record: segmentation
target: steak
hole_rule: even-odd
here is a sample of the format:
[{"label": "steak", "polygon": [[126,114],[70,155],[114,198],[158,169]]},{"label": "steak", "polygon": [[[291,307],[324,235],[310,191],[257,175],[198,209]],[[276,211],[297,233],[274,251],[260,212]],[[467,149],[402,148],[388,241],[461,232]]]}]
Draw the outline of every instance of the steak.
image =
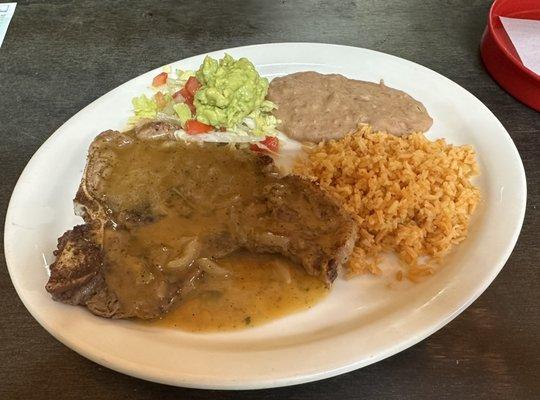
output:
[{"label": "steak", "polygon": [[51,275],[46,287],[54,299],[69,304],[87,306],[92,313],[105,317],[149,319],[159,317],[197,285],[197,281],[204,274],[213,272],[206,266],[242,247],[253,252],[282,254],[301,265],[308,274],[318,277],[329,285],[336,277],[339,266],[347,261],[356,239],[356,226],[351,217],[314,183],[297,176],[279,176],[271,157],[233,146],[210,143],[189,143],[173,139],[176,126],[164,123],[152,123],[127,132],[106,131],[97,136],[90,147],[86,167],[74,202],[76,213],[84,218],[85,224],[74,227],[59,238],[55,262],[50,266]]}]

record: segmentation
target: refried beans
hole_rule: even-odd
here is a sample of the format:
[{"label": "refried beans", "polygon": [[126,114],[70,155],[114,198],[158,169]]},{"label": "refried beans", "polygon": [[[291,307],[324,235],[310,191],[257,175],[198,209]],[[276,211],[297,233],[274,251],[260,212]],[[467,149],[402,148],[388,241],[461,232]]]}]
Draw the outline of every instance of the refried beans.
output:
[{"label": "refried beans", "polygon": [[399,136],[413,132],[426,132],[431,126],[433,121],[422,104],[404,92],[386,86],[383,82],[376,83],[349,79],[341,75],[335,74],[327,75],[310,71],[296,73],[273,79],[270,85],[267,98],[279,107],[273,112],[281,122],[278,128],[290,137],[300,141],[320,142],[324,140],[340,138],[357,129],[359,124],[370,124],[374,131],[382,131]]}]

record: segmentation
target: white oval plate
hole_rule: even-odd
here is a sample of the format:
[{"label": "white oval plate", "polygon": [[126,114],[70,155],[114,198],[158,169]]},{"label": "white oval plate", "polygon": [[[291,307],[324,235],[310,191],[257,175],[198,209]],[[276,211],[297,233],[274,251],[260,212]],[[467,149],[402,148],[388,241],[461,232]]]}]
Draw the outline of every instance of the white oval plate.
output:
[{"label": "white oval plate", "polygon": [[[365,276],[348,281],[338,279],[329,297],[309,311],[301,312],[259,327],[230,333],[196,334],[163,328],[154,328],[127,321],[113,321],[95,317],[81,307],[73,307],[52,301],[44,289],[47,278],[47,265],[51,262],[57,239],[64,231],[81,222],[73,213],[72,200],[80,181],[88,146],[95,136],[104,129],[123,129],[130,111],[132,97],[148,89],[148,84],[160,69],[155,69],[118,87],[80,111],[53,134],[34,155],[23,172],[12,195],[5,223],[5,251],[9,272],[16,290],[27,308],[40,324],[60,341],[87,358],[115,370],[144,379],[175,385],[200,388],[249,389],[291,385],[330,377],[365,366],[404,350],[441,328],[466,308],[484,291],[504,265],[516,242],[524,216],[526,197],[526,181],[521,159],[508,133],[494,115],[474,96],[448,79],[422,66],[396,57],[365,49],[325,44],[281,43],[234,48],[225,51],[234,57],[249,57],[263,76],[271,77],[304,70],[343,74],[351,78],[373,81],[383,78],[387,85],[404,90],[425,104],[435,123],[427,135],[432,138],[444,137],[453,144],[472,144],[477,151],[482,173],[476,182],[481,188],[483,200],[473,220],[469,237],[450,254],[443,268],[429,280],[415,285],[398,285],[390,279]],[[174,68],[196,69],[204,58],[204,54],[173,63]],[[209,53],[214,57],[221,57],[224,51]]]}]

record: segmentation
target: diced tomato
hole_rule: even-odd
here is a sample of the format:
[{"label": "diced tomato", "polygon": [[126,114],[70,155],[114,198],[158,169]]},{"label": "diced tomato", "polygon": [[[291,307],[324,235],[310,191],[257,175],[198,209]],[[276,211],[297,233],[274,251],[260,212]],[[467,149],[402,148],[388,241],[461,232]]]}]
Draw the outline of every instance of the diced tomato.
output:
[{"label": "diced tomato", "polygon": [[172,95],[173,99],[176,103],[179,103],[184,102],[190,109],[193,114],[195,114],[196,110],[193,101],[194,100],[190,93],[184,88],[182,88],[176,92]]},{"label": "diced tomato", "polygon": [[[191,110],[192,114],[196,114],[196,108],[194,104],[194,95],[201,85],[198,80],[194,77],[190,77],[184,86],[179,90],[173,94],[173,99],[177,102],[184,102]],[[201,133],[200,131],[196,133]]]},{"label": "diced tomato", "polygon": [[156,102],[158,109],[163,109],[166,105],[166,101],[165,97],[161,91],[155,93],[154,98]]},{"label": "diced tomato", "polygon": [[172,95],[174,101],[178,103],[179,102],[184,102],[185,98],[183,96],[181,92],[181,90],[180,90],[176,92]]},{"label": "diced tomato", "polygon": [[262,144],[266,146],[269,151],[274,152],[278,152],[279,148],[279,140],[277,137],[271,136],[266,136],[265,140],[262,141]]},{"label": "diced tomato", "polygon": [[193,98],[185,98],[185,103],[190,109],[193,115],[194,114],[196,113],[196,108],[193,102]]},{"label": "diced tomato", "polygon": [[185,85],[185,89],[191,94],[192,98],[201,86],[200,82],[199,82],[195,76],[190,76]]},{"label": "diced tomato", "polygon": [[193,100],[193,95],[187,90],[185,86],[176,93],[180,93],[186,100],[189,99]]},{"label": "diced tomato", "polygon": [[153,78],[152,86],[157,87],[164,85],[166,83],[168,75],[166,72],[162,72]]},{"label": "diced tomato", "polygon": [[205,133],[214,130],[213,126],[205,124],[199,121],[195,120],[191,119],[193,120],[188,120],[186,123],[186,131],[187,133],[192,135]]},{"label": "diced tomato", "polygon": [[249,148],[253,151],[261,152],[259,151],[266,151],[277,153],[279,149],[279,139],[276,137],[270,136],[266,136],[265,139],[256,144],[252,144]]}]

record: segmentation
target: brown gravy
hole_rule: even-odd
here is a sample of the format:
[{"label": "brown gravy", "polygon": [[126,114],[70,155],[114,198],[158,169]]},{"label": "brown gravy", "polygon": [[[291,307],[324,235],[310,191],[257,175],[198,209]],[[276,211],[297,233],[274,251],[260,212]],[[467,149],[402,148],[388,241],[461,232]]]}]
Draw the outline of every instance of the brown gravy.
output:
[{"label": "brown gravy", "polygon": [[319,142],[323,140],[340,138],[356,129],[359,124],[370,124],[375,131],[384,131],[396,135],[401,135],[413,132],[426,131],[431,127],[433,121],[422,104],[404,92],[386,86],[382,83],[377,83],[348,79],[341,75],[334,74],[326,75],[310,71],[296,73],[274,79],[270,84],[268,98],[278,106],[274,113],[281,122],[280,129],[291,138],[301,141]]},{"label": "brown gravy", "polygon": [[149,323],[154,325],[177,328],[189,331],[202,332],[233,330],[255,326],[297,311],[311,307],[327,295],[328,289],[322,281],[307,274],[291,261],[281,256],[265,254],[256,254],[245,251],[238,251],[220,260],[220,265],[230,271],[230,275],[225,278],[208,275],[201,279],[194,290],[173,309],[161,319]]},{"label": "brown gravy", "polygon": [[[176,295],[179,286],[178,282],[188,281],[194,277],[195,267],[175,272],[167,268],[168,263],[182,257],[189,242],[203,232],[209,238],[226,223],[225,212],[227,205],[239,196],[247,196],[251,187],[258,184],[258,178],[239,154],[237,158],[229,156],[222,148],[191,145],[188,152],[183,144],[164,141],[141,141],[131,136],[132,143],[123,147],[110,148],[115,153],[114,164],[109,166],[113,172],[103,180],[103,190],[111,222],[105,231],[104,246],[106,263],[105,276],[108,285],[116,294],[123,306],[130,314],[139,315],[156,314],[155,310],[166,309],[171,297],[182,297],[182,290]],[[213,180],[234,175],[237,179],[219,185]],[[203,250],[212,254],[199,254],[198,258],[212,256],[213,251],[208,244]],[[221,171],[215,170],[215,164],[220,164]],[[216,241],[216,247],[227,246]],[[224,207],[215,207],[216,203]]]},{"label": "brown gravy", "polygon": [[[115,294],[127,314],[144,318],[149,315],[160,315],[164,317],[154,323],[192,331],[211,331],[237,329],[258,324],[311,306],[324,297],[328,290],[324,282],[306,274],[300,266],[277,254],[253,254],[229,244],[222,234],[228,222],[227,211],[230,207],[254,196],[254,189],[274,179],[264,176],[252,161],[252,157],[242,152],[232,152],[223,146],[201,146],[197,144],[183,144],[172,141],[140,141],[129,132],[124,134],[126,145],[122,147],[111,146],[104,154],[111,154],[107,168],[100,178],[101,191],[109,220],[104,230],[105,278],[108,286]],[[169,263],[182,259],[194,237],[201,247],[187,267],[172,270]],[[210,273],[201,268],[197,261],[202,259],[213,259],[218,267],[228,271],[227,275]],[[168,310],[173,300],[176,304]]]}]

